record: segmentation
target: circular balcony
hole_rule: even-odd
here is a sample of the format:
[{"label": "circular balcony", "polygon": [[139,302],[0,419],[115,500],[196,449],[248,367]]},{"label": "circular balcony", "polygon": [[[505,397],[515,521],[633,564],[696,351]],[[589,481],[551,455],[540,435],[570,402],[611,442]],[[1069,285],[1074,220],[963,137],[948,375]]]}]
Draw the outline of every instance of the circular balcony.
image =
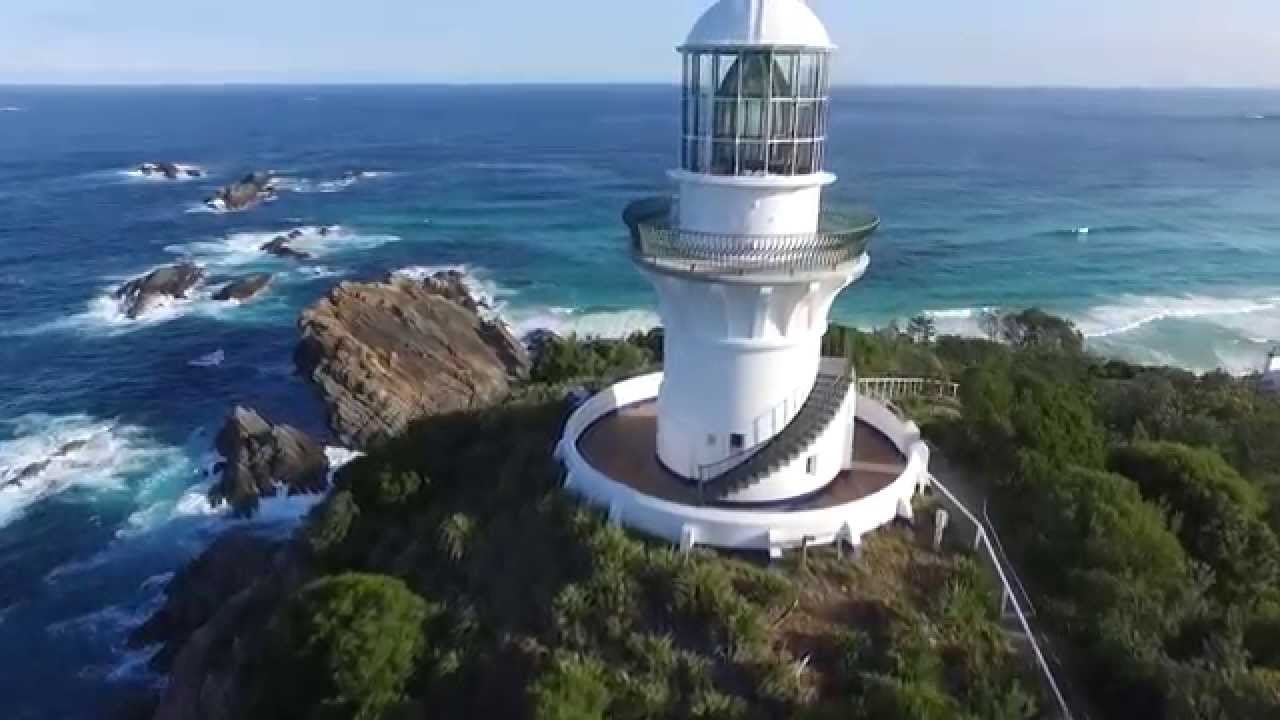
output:
[{"label": "circular balcony", "polygon": [[623,218],[631,232],[633,257],[640,263],[658,270],[718,277],[795,276],[836,271],[858,262],[866,252],[872,234],[879,226],[879,218],[869,212],[851,216],[823,215],[823,229],[809,234],[765,235],[722,234],[682,230],[674,227],[675,201],[673,197],[652,197],[633,202],[624,210]]}]

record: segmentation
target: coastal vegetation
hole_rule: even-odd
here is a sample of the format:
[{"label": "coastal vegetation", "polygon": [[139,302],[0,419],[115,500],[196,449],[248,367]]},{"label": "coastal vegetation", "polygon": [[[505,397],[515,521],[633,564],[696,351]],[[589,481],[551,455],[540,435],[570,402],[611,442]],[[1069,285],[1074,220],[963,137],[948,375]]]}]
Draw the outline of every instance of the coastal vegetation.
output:
[{"label": "coastal vegetation", "polygon": [[1280,717],[1280,656],[1276,654],[1280,595],[1278,488],[1280,400],[1261,390],[1256,378],[1235,378],[1220,372],[1201,375],[1169,368],[1135,366],[1086,354],[1081,336],[1064,320],[1035,310],[983,319],[989,339],[941,338],[931,344],[897,332],[866,334],[837,328],[827,344],[851,349],[864,374],[909,374],[960,382],[959,406],[938,403],[922,412],[926,436],[983,487],[996,526],[1035,598],[1044,625],[1062,653],[1074,693],[1097,717],[1190,718]]},{"label": "coastal vegetation", "polygon": [[[933,550],[930,499],[922,499],[915,527],[889,527],[868,537],[858,558],[832,549],[811,549],[777,562],[700,550],[686,554],[618,528],[562,491],[553,452],[576,388],[648,369],[661,361],[658,332],[619,341],[544,337],[532,346],[528,378],[497,404],[430,415],[377,444],[338,473],[332,492],[268,566],[290,583],[261,581],[235,593],[233,622],[205,622],[218,630],[199,664],[168,648],[175,667],[217,667],[227,713],[240,717],[789,718],[1035,718],[1050,714],[1032,665],[1002,626],[993,581],[960,536]],[[979,489],[1037,607],[1040,627],[1060,658],[1070,701],[1096,718],[1255,718],[1280,713],[1280,566],[1277,462],[1280,401],[1259,391],[1254,380],[1135,366],[1091,356],[1071,324],[1036,310],[984,319],[990,339],[938,337],[929,322],[871,333],[833,327],[823,350],[850,355],[863,376],[900,375],[960,383],[959,397],[903,403],[958,472]]]},{"label": "coastal vegetation", "polygon": [[[535,353],[532,376],[544,382],[523,386],[508,402],[489,409],[427,418],[341,472],[334,493],[312,516],[302,532],[324,578],[349,578],[352,572],[409,588],[431,611],[409,615],[381,635],[422,639],[396,704],[382,704],[387,681],[342,698],[351,707],[385,707],[389,717],[436,715],[553,718],[741,718],[790,717],[943,718],[1034,718],[1038,699],[1013,648],[998,626],[997,604],[988,579],[965,553],[930,551],[925,530],[891,529],[871,540],[862,559],[838,558],[834,550],[813,550],[774,567],[702,550],[688,555],[623,531],[561,491],[552,452],[566,415],[565,381],[638,370],[654,361],[649,335],[625,341],[555,339]],[[305,633],[277,633],[273,666],[314,655],[315,640]],[[331,701],[332,689],[316,685],[313,696],[293,707],[321,707]],[[370,661],[381,662],[390,649],[371,644]],[[329,641],[345,647],[366,646],[358,637]],[[252,697],[250,708],[276,708]],[[286,717],[277,711],[256,717]]]}]

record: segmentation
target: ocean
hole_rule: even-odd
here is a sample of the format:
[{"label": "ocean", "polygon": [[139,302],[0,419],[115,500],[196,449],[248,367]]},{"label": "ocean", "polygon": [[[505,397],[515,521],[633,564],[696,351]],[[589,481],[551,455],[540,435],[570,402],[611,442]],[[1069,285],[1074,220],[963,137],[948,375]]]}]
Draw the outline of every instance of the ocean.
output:
[{"label": "ocean", "polygon": [[[654,296],[628,260],[620,210],[629,200],[666,189],[665,170],[677,163],[679,93],[672,87],[542,87],[0,88],[0,481],[76,440],[85,443],[44,470],[40,482],[0,491],[0,718],[99,718],[160,679],[146,672],[147,653],[127,650],[124,637],[156,606],[167,577],[233,522],[203,499],[213,434],[233,403],[252,404],[270,417],[323,434],[323,407],[291,368],[297,313],[339,281],[376,278],[402,268],[463,267],[517,329],[616,335],[653,326]],[[883,217],[867,276],[841,297],[835,319],[870,328],[929,311],[944,332],[973,333],[982,308],[1040,306],[1075,320],[1095,351],[1138,361],[1244,373],[1257,369],[1280,334],[1280,92],[1021,90],[846,88],[835,91],[827,164],[841,179],[825,196],[830,211],[871,207]],[[220,278],[262,270],[278,274],[267,296],[241,305],[216,304],[204,293],[129,321],[109,296],[122,281],[186,257]],[[275,170],[288,179],[278,201],[243,213],[216,214],[200,209],[212,189],[252,170]],[[265,532],[288,532],[313,499],[271,500],[253,523]],[[129,171],[144,160],[199,164],[209,177],[177,181],[147,179]],[[311,260],[268,258],[256,249],[275,234],[300,227]],[[326,238],[312,229],[340,225]]]}]

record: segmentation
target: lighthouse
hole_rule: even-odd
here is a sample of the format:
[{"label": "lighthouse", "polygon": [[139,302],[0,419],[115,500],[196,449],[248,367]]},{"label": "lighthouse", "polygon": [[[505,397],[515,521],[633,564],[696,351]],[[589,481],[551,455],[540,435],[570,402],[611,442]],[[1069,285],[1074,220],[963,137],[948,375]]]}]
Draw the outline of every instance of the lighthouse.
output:
[{"label": "lighthouse", "polygon": [[570,488],[609,508],[611,519],[681,543],[771,549],[844,538],[855,544],[861,534],[910,511],[909,499],[927,476],[927,452],[915,428],[875,401],[858,397],[855,370],[846,358],[823,358],[822,343],[833,301],[869,269],[868,241],[880,222],[874,215],[823,213],[823,190],[837,180],[826,168],[833,44],[824,24],[802,0],[721,0],[703,14],[679,49],[683,70],[678,165],[669,171],[670,191],[634,201],[624,211],[633,262],[655,288],[664,332],[664,371],[618,384],[584,404],[571,418],[558,449]]}]

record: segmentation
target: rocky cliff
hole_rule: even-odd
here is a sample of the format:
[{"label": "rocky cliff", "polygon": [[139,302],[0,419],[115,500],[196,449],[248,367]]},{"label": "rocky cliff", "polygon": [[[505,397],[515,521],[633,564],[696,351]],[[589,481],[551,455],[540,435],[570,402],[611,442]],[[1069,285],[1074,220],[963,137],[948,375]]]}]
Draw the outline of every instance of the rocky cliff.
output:
[{"label": "rocky cliff", "polygon": [[129,645],[135,648],[161,645],[151,664],[156,670],[167,671],[169,679],[153,716],[157,720],[229,720],[243,716],[247,690],[245,670],[252,665],[273,612],[281,600],[307,580],[310,572],[305,552],[296,544],[259,537],[247,532],[230,532],[218,540],[176,576],[166,589],[166,601],[162,608],[130,636]]},{"label": "rocky cliff", "polygon": [[443,272],[424,278],[393,276],[380,283],[344,283],[303,313],[299,323],[302,337],[294,358],[300,372],[313,381],[329,407],[329,423],[342,442],[354,448],[366,448],[399,434],[410,422],[425,415],[463,409],[496,402],[508,394],[511,382],[528,375],[529,359],[525,349],[500,320],[488,318],[485,306],[470,295],[461,272]]}]

